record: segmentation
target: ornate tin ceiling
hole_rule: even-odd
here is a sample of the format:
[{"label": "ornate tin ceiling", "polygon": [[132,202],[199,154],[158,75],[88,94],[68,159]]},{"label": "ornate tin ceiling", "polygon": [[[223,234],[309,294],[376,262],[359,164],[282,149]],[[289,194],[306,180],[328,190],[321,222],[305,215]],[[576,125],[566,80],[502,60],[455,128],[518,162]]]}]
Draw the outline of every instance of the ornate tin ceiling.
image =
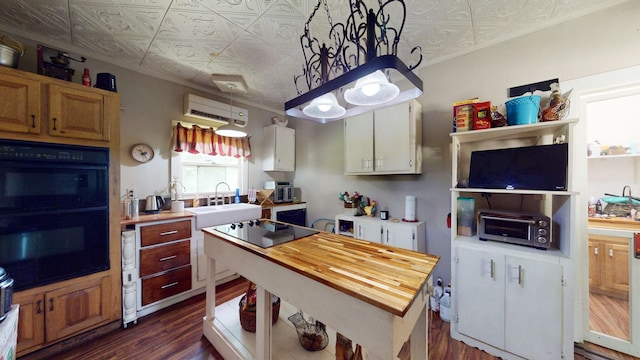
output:
[{"label": "ornate tin ceiling", "polygon": [[[0,10],[0,30],[35,40],[71,53],[97,59],[137,71],[185,84],[204,90],[219,91],[211,78],[211,74],[242,75],[248,88],[247,93],[238,96],[255,105],[281,112],[285,101],[297,95],[292,77],[302,72],[303,59],[299,40],[309,15],[317,3],[313,0],[3,0]],[[421,67],[501,41],[620,3],[620,0],[406,0],[407,16],[398,55],[407,64],[416,63],[409,52],[414,46],[420,46],[424,57]],[[334,23],[344,21],[349,11],[349,0],[328,0],[329,14]],[[321,6],[310,28],[319,39],[328,33],[328,16]],[[365,0],[368,7],[378,9],[378,0]],[[401,16],[390,14],[393,21]]]}]

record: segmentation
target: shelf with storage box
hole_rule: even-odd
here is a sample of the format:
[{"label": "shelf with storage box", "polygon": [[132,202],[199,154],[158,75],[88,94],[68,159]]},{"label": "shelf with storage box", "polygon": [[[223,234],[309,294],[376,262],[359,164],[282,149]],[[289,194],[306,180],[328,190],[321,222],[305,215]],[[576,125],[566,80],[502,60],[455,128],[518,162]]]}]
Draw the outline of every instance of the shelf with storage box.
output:
[{"label": "shelf with storage box", "polygon": [[422,108],[419,101],[413,100],[406,103],[399,104],[361,114],[344,120],[345,171],[345,175],[375,175],[398,174],[420,174],[422,170]]},{"label": "shelf with storage box", "polygon": [[383,220],[373,217],[359,216],[342,214],[335,217],[335,233],[373,242],[402,248],[420,252],[426,252],[426,225],[424,221],[412,222],[407,222],[387,220]]},{"label": "shelf with storage box", "polygon": [[[571,140],[577,119],[555,121],[455,133],[450,134],[452,141],[451,220],[452,284],[452,319],[451,334],[453,338],[484,350],[493,355],[508,359],[525,358],[561,358],[573,353],[573,259],[579,247],[572,229],[576,228],[577,193],[572,190],[574,172],[572,164],[576,150]],[[467,187],[470,172],[471,154],[475,151],[514,148],[553,144],[559,142],[568,142],[567,180],[565,190],[546,190],[475,188]],[[547,250],[504,242],[480,240],[477,234],[477,213],[481,209],[536,213],[548,217],[551,223],[549,240],[555,245]],[[458,223],[459,198],[469,199],[472,206],[471,225]],[[525,309],[514,304],[529,303]],[[495,308],[488,312],[486,305]]]}]

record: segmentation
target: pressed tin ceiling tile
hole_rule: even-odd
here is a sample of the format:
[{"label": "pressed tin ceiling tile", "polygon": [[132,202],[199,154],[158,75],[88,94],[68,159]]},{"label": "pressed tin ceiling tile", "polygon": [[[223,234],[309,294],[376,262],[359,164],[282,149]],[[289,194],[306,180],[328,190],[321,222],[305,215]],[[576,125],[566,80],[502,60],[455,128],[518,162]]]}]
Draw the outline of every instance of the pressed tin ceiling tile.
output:
[{"label": "pressed tin ceiling tile", "polygon": [[[246,94],[233,95],[249,103],[282,112],[284,102],[296,96],[293,76],[302,73],[303,58],[300,46],[300,36],[310,15],[316,8],[317,2],[310,0],[3,0],[0,9],[0,32],[38,39],[51,39],[60,49],[109,62],[159,77],[187,84],[208,91],[219,91],[210,79],[213,73],[242,75],[249,88]],[[405,0],[407,11],[402,37],[398,46],[399,57],[408,65],[415,64],[419,56],[410,52],[416,45],[422,49],[422,66],[468,52],[487,43],[495,43],[618,4],[622,0]],[[349,0],[327,0],[327,9],[321,3],[310,26],[311,33],[322,41],[327,38],[331,24],[344,23],[350,13]],[[394,25],[398,23],[403,8],[394,3],[386,9]],[[379,0],[363,0],[368,8],[378,9]],[[58,46],[67,43],[70,49]]]}]

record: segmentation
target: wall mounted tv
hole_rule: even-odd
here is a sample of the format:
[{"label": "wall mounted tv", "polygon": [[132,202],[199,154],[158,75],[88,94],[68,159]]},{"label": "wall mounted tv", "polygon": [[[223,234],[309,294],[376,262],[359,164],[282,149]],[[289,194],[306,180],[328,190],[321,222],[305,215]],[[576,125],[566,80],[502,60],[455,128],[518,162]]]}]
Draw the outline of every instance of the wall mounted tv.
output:
[{"label": "wall mounted tv", "polygon": [[567,185],[568,143],[556,144],[476,151],[471,152],[469,180],[469,187],[474,188],[505,189],[534,190],[559,191],[567,191]]}]

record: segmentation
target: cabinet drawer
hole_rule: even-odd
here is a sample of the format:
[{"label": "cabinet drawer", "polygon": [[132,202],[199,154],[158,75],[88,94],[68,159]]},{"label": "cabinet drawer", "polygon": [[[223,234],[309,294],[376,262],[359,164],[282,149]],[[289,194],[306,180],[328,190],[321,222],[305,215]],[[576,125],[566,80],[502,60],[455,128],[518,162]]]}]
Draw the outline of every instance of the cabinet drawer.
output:
[{"label": "cabinet drawer", "polygon": [[142,279],[142,306],[146,305],[180,293],[191,289],[191,264],[174,270],[169,271],[160,275],[144,279]]},{"label": "cabinet drawer", "polygon": [[185,240],[173,243],[150,248],[141,249],[140,254],[140,277],[143,277],[189,264],[190,262],[190,240]]},{"label": "cabinet drawer", "polygon": [[191,220],[184,220],[173,222],[140,227],[141,247],[158,244],[166,242],[189,238],[191,237]]}]

